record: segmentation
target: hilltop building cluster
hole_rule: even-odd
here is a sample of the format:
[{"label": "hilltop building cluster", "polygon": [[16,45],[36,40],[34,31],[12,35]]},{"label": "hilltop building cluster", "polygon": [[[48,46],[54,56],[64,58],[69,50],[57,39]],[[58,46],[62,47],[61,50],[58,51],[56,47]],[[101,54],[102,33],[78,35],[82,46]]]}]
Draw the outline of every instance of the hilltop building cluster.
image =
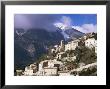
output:
[{"label": "hilltop building cluster", "polygon": [[[94,37],[93,39],[93,34],[91,34],[93,33],[89,34],[89,38],[88,35],[86,35],[78,39],[70,41],[66,45],[62,39],[60,45],[56,45],[51,49],[51,53],[53,54],[57,54],[52,58],[54,59],[44,60],[38,63],[37,65],[36,63],[32,64],[29,66],[25,67],[25,70],[24,71],[16,70],[18,75],[29,76],[62,76],[71,75],[71,72],[70,71],[78,68],[77,67],[74,63],[73,65],[72,62],[74,62],[76,59],[76,57],[73,52],[72,56],[71,56],[66,52],[69,51],[73,50],[74,51],[79,45],[83,45],[89,48],[90,49],[95,48],[95,52],[97,55],[97,41]],[[84,63],[79,63],[79,67],[87,66]],[[68,61],[70,63],[66,64],[64,64]]]}]

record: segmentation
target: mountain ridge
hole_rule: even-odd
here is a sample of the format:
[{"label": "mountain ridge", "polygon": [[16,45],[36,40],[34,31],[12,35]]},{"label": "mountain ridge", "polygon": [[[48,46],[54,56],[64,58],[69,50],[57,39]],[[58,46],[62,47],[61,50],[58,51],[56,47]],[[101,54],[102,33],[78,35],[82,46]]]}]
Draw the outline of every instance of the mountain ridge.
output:
[{"label": "mountain ridge", "polygon": [[[57,30],[53,32],[49,32],[49,31],[45,29],[38,28],[34,29],[36,28],[31,29],[33,28],[26,30],[25,30],[21,28],[15,28],[14,31],[14,42],[15,50],[14,48],[15,54],[15,68],[23,67],[39,58],[39,56],[41,56],[43,54],[47,53],[49,47],[52,46],[53,46],[60,43],[61,40],[65,40],[64,35],[63,33],[62,35],[62,30],[60,28]],[[74,29],[75,30],[71,29],[68,29],[67,31],[66,29],[64,33],[68,35],[70,35],[68,36],[72,38],[71,39],[80,37],[84,34],[78,32],[78,31]],[[70,38],[66,40],[67,41],[71,40],[70,39]],[[77,34],[81,34],[82,35],[77,35]]]}]

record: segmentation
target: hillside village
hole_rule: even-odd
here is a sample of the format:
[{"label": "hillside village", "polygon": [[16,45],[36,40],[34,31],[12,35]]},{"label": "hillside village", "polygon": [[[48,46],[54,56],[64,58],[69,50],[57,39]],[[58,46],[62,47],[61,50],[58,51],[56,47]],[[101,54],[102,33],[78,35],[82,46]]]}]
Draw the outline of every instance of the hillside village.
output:
[{"label": "hillside village", "polygon": [[95,33],[88,33],[82,37],[74,40],[72,40],[66,43],[62,40],[61,41],[59,45],[55,45],[49,49],[49,50],[48,54],[46,54],[39,58],[39,61],[36,62],[25,67],[25,70],[16,70],[16,75],[19,76],[96,76],[97,74],[97,42],[97,34]]}]

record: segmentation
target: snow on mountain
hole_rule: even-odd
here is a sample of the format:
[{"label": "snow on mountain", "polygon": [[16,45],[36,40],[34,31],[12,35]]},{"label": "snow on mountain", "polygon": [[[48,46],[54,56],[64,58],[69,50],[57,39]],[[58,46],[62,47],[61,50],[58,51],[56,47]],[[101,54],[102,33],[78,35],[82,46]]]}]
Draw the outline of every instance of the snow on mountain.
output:
[{"label": "snow on mountain", "polygon": [[65,40],[69,39],[70,38],[68,34],[65,33],[65,30],[70,29],[70,27],[68,27],[62,23],[55,23],[54,26],[60,29],[62,35],[64,36]]},{"label": "snow on mountain", "polygon": [[62,23],[55,23],[54,26],[55,26],[61,29],[61,30],[65,30],[73,28],[70,26],[68,26]]},{"label": "snow on mountain", "polygon": [[20,36],[24,35],[26,32],[24,29],[20,28],[16,28],[15,33]]},{"label": "snow on mountain", "polygon": [[63,36],[64,36],[65,40],[76,38],[81,37],[84,33],[81,32],[74,28],[73,27],[73,26],[68,25],[70,26],[68,26],[62,23],[55,23],[54,26],[57,26],[55,27],[59,28],[60,31]]}]

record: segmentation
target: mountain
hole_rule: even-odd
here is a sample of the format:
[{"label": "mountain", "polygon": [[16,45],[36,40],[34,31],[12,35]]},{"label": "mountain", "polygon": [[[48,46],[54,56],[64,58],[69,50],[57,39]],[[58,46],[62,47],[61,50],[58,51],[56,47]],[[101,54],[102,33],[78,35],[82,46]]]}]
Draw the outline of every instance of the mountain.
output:
[{"label": "mountain", "polygon": [[15,28],[14,31],[14,55],[15,69],[19,69],[23,68],[27,65],[36,61],[36,59],[38,59],[42,54],[47,53],[47,51],[50,45],[51,46],[57,44],[59,44],[61,40],[64,40],[64,38],[62,34],[58,31],[52,32],[50,32],[44,29],[38,29],[40,28],[34,29],[30,29],[26,31],[23,29],[19,28]]},{"label": "mountain", "polygon": [[72,39],[76,39],[81,37],[85,34],[73,28],[70,29],[68,29],[64,31],[68,36],[69,34],[69,38]]},{"label": "mountain", "polygon": [[15,62],[14,60],[15,64],[14,62],[15,66],[15,69],[23,68],[27,65],[34,62],[43,54],[47,53],[48,50],[50,46],[53,46],[60,43],[61,40],[65,40],[66,42],[80,37],[84,35],[84,33],[80,32],[73,28],[69,27],[66,27],[60,28],[58,26],[56,31],[50,31],[46,29],[37,28],[35,29],[31,29],[25,30],[21,28],[15,28],[14,31],[14,53],[15,57],[14,55]]},{"label": "mountain", "polygon": [[57,24],[53,24],[58,28],[59,31],[60,29],[61,34],[64,36],[65,40],[69,40],[73,39],[73,40],[81,37],[86,34],[79,31],[78,30],[73,28],[73,26],[67,26],[63,24],[59,23],[55,23]]}]

